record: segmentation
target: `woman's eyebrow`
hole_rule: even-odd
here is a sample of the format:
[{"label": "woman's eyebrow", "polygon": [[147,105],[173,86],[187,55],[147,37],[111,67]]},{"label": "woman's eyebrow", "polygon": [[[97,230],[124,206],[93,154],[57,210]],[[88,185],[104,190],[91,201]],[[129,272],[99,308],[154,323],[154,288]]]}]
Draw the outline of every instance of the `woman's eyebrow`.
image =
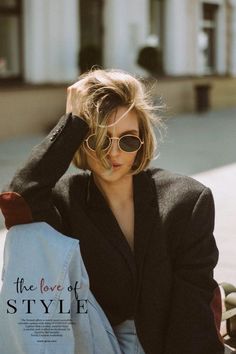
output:
[{"label": "woman's eyebrow", "polygon": [[[119,137],[127,134],[133,134],[138,135],[139,133],[139,131],[135,129],[131,130],[127,130],[123,132],[120,134],[119,133]],[[111,133],[108,132],[107,133],[110,137]]]}]

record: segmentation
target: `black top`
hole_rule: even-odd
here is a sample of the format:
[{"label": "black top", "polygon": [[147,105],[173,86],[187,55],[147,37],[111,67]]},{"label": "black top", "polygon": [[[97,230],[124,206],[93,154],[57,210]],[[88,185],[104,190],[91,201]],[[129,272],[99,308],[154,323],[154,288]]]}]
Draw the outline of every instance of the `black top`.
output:
[{"label": "black top", "polygon": [[70,114],[63,116],[55,128],[38,146],[34,148],[25,165],[17,171],[13,179],[0,196],[0,204],[8,227],[18,223],[37,221],[44,221],[68,236],[79,239],[82,257],[89,276],[91,290],[113,326],[129,318],[134,317],[137,333],[146,354],[223,354],[224,350],[219,330],[221,315],[221,302],[219,288],[213,277],[213,270],[218,260],[218,251],[213,234],[214,224],[214,202],[211,190],[192,178],[161,169],[148,169],[133,177],[135,222],[134,227],[134,255],[112,212],[89,172],[80,172],[74,175],[62,177],[69,165],[75,152],[88,132],[88,124],[80,119]]}]

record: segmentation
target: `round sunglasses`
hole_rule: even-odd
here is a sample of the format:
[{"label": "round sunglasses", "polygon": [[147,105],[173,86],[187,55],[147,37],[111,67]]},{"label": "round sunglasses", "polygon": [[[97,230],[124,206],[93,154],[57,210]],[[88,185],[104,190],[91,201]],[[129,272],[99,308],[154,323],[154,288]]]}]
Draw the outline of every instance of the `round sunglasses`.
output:
[{"label": "round sunglasses", "polygon": [[[120,150],[128,153],[132,153],[138,151],[144,143],[138,136],[130,134],[129,134],[118,137],[110,137],[106,135],[102,146],[102,150],[107,150],[111,147],[112,143],[112,140],[118,140],[118,146]],[[85,141],[88,148],[93,151],[96,151],[96,134],[91,134]]]}]

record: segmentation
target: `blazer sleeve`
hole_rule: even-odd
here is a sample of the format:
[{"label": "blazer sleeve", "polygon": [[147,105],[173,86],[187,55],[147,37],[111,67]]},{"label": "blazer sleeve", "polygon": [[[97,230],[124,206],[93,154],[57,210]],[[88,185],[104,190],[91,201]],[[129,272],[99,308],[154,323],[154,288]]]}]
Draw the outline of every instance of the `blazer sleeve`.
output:
[{"label": "blazer sleeve", "polygon": [[5,219],[6,228],[9,228],[13,225],[39,221],[44,221],[60,231],[64,231],[62,217],[53,202],[52,193],[53,188],[62,175],[66,172],[76,151],[86,135],[89,129],[88,124],[82,119],[69,113],[62,116],[59,121],[49,134],[45,137],[41,143],[33,148],[29,157],[23,167],[17,170],[10,184],[6,186],[0,195],[0,206]]},{"label": "blazer sleeve", "polygon": [[174,268],[174,275],[172,301],[166,341],[165,354],[188,354],[224,354],[224,349],[223,340],[220,334],[221,312],[221,300],[220,291],[217,283],[213,277],[213,270],[217,263],[218,259],[218,251],[215,240],[213,235],[215,210],[213,197],[210,188],[205,188],[200,194],[195,204],[185,230],[179,243]]}]

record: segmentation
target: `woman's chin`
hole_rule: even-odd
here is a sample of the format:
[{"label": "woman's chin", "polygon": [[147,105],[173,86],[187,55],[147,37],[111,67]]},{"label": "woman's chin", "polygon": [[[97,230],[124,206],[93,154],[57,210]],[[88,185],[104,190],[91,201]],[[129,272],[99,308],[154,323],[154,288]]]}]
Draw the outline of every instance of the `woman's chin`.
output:
[{"label": "woman's chin", "polygon": [[106,170],[100,173],[98,173],[94,172],[97,178],[101,179],[107,182],[116,182],[128,176],[130,171],[130,169],[125,169],[120,166],[118,167],[113,167],[109,170]]}]

